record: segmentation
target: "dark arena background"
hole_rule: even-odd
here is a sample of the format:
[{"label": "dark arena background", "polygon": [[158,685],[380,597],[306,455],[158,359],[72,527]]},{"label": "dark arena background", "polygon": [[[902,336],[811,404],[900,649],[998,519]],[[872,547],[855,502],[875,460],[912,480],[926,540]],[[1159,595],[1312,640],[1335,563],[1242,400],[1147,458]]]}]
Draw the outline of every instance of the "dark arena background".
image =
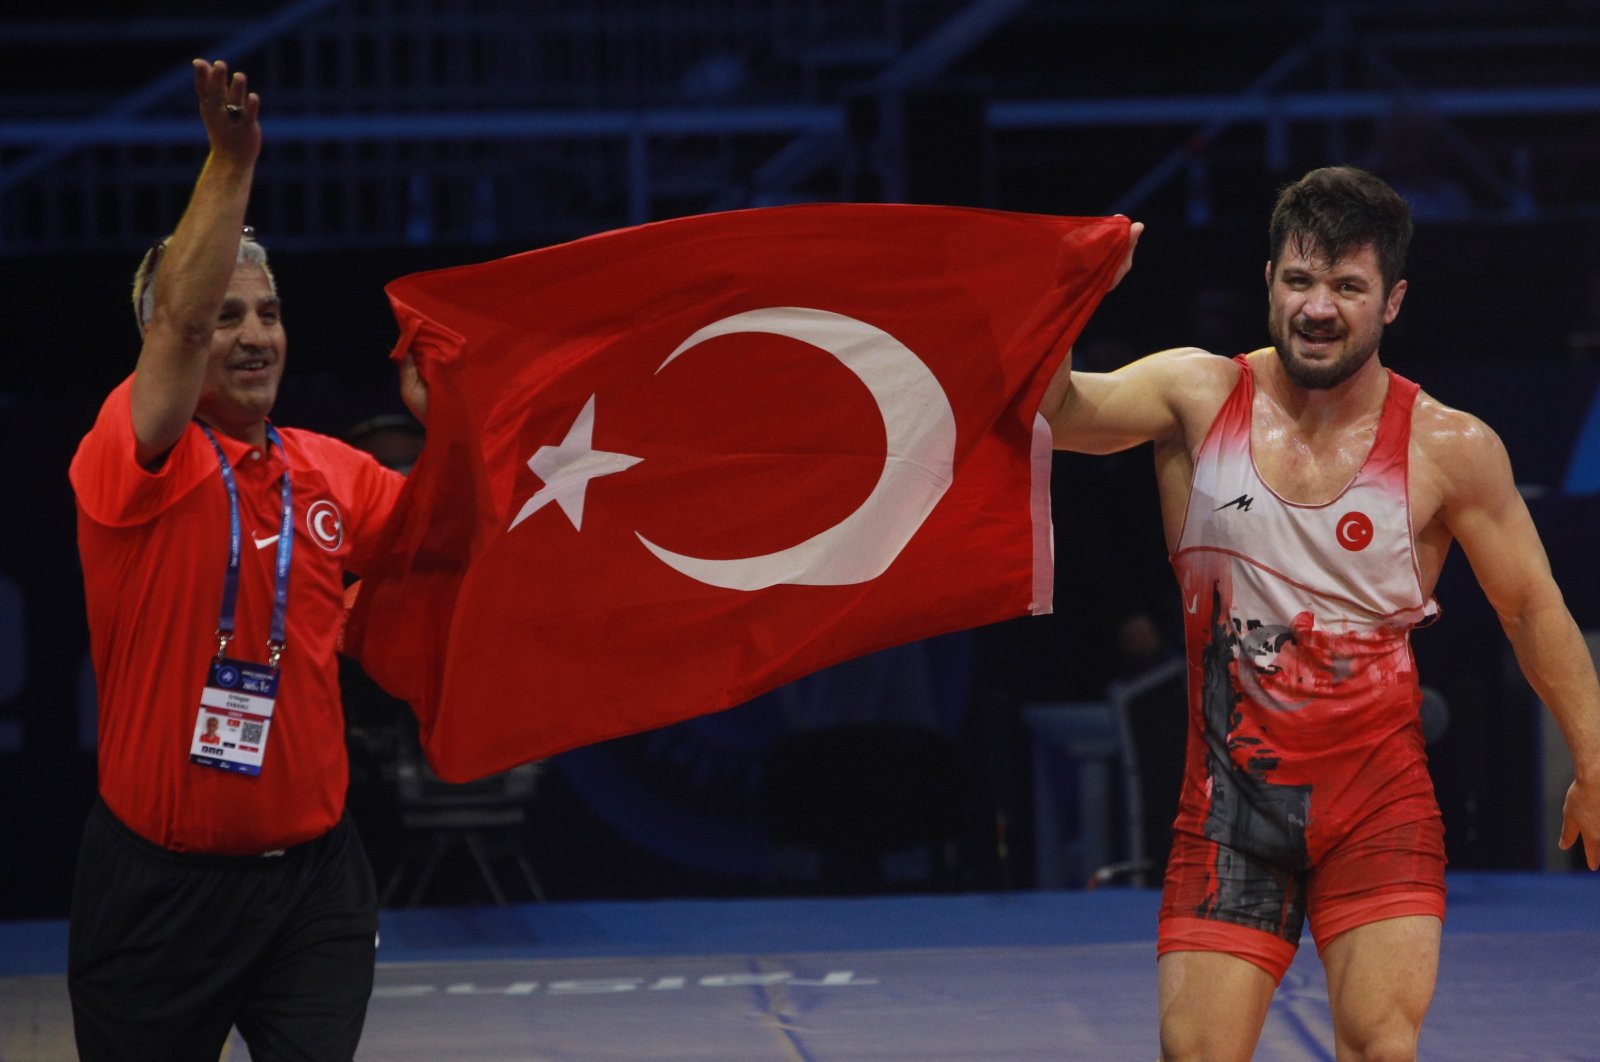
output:
[{"label": "dark arena background", "polygon": [[[476,262],[624,226],[713,211],[811,201],[921,202],[1070,215],[1126,214],[1148,225],[1133,272],[1087,325],[1076,364],[1106,370],[1154,350],[1189,344],[1232,355],[1264,343],[1265,222],[1278,186],[1319,165],[1345,161],[1375,170],[1409,198],[1417,220],[1403,313],[1383,338],[1384,362],[1500,432],[1573,614],[1600,648],[1600,66],[1600,4],[1591,0],[1332,0],[1317,4],[1235,0],[261,0],[59,0],[0,18],[0,668],[0,943],[0,1037],[0,1058],[59,1057],[22,1033],[65,1021],[60,949],[79,832],[95,791],[95,706],[67,463],[107,392],[130,371],[139,345],[126,294],[139,255],[177,222],[205,151],[187,61],[223,57],[262,94],[265,141],[250,212],[283,294],[291,357],[275,419],[337,435],[402,412],[387,354],[397,335],[382,285],[409,272]],[[600,966],[562,974],[385,972],[384,961],[472,960],[475,936],[523,949],[496,961],[597,964],[604,955],[643,956],[633,987],[732,975],[623,929],[566,938],[561,925],[611,926],[650,901],[717,902],[732,920],[756,901],[951,902],[892,942],[885,907],[853,907],[854,947],[1104,946],[1154,940],[1152,896],[1181,755],[1180,605],[1166,564],[1148,447],[1105,458],[1055,457],[1056,613],[942,637],[844,664],[721,714],[567,753],[467,787],[439,783],[419,758],[410,714],[347,668],[351,798],[400,950],[379,961],[394,997],[443,998],[456,983],[536,984],[518,1005],[557,1007],[555,984],[623,975]],[[1428,695],[1422,710],[1452,868],[1467,898],[1515,889],[1524,914],[1551,900],[1595,917],[1600,891],[1554,843],[1570,764],[1548,715],[1521,677],[1496,618],[1457,550],[1437,588],[1443,617],[1412,639]],[[1125,962],[1139,1036],[1129,1054],[1096,1049],[1090,1021],[1077,1054],[997,1039],[993,1051],[798,1047],[776,1056],[685,1037],[683,1051],[584,1053],[582,1038],[540,1041],[538,1021],[496,1046],[375,1050],[372,1057],[1153,1058],[1153,948],[1141,943]],[[1039,906],[1041,922],[1129,918],[1126,937],[959,929],[1007,900]],[[1284,1011],[1282,1058],[1324,1058],[1326,1018]],[[779,982],[848,995],[865,977],[802,963]],[[806,951],[800,936],[722,938],[688,952]],[[379,992],[368,1042],[405,1043],[385,1021]],[[1473,1054],[1466,1046],[1439,1057],[1594,1057],[1593,1053]],[[1461,968],[1490,970],[1506,954],[1484,946]],[[761,907],[769,925],[801,918],[798,909]],[[812,949],[847,949],[821,929]],[[1121,952],[1090,960],[1118,975]],[[1488,929],[1526,932],[1514,913]],[[427,950],[453,924],[448,953]]]}]

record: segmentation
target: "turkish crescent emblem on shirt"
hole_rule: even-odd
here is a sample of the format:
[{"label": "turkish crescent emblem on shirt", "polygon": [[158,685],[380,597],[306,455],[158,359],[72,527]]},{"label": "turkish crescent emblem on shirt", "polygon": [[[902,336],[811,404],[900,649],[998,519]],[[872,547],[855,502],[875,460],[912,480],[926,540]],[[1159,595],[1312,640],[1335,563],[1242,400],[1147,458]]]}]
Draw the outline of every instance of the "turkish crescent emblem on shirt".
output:
[{"label": "turkish crescent emblem on shirt", "polygon": [[[843,520],[806,540],[776,552],[739,558],[711,559],[676,553],[635,532],[641,543],[663,563],[694,580],[721,588],[751,591],[778,585],[846,585],[870,581],[883,573],[916,533],[953,481],[953,460],[957,435],[954,413],[940,382],[917,355],[889,333],[857,319],[828,311],[801,307],[770,307],[731,315],[697,330],[668,355],[656,372],[697,345],[715,337],[741,333],[765,333],[796,339],[832,355],[867,388],[882,417],[887,446],[883,469],[868,497]],[[591,397],[559,446],[542,446],[527,463],[545,484],[523,506],[509,526],[513,528],[548,503],[556,502],[580,531],[584,495],[589,479],[627,469],[641,458],[592,449],[595,397]]]},{"label": "turkish crescent emblem on shirt", "polygon": [[342,544],[344,531],[340,512],[334,503],[325,499],[313,502],[306,512],[306,524],[307,530],[313,540],[327,552],[335,552]]},{"label": "turkish crescent emblem on shirt", "polygon": [[1343,516],[1337,524],[1336,535],[1341,546],[1352,552],[1360,551],[1366,548],[1372,541],[1374,529],[1371,519],[1365,514],[1355,510]]}]

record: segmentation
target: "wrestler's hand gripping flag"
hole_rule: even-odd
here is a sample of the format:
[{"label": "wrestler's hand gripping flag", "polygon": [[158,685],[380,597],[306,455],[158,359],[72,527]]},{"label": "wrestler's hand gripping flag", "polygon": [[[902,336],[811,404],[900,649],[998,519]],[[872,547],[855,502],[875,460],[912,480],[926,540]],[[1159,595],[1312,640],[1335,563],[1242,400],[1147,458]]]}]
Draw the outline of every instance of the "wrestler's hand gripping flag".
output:
[{"label": "wrestler's hand gripping flag", "polygon": [[428,437],[350,618],[345,644],[383,686],[413,703],[429,762],[443,779],[467,780],[580,745],[726,708],[843,659],[932,635],[1051,609],[1050,433],[1036,413],[1045,385],[1114,278],[1127,246],[1129,222],[922,206],[817,205],[732,212],[650,224],[477,265],[406,276],[386,287],[403,335],[430,386]]}]

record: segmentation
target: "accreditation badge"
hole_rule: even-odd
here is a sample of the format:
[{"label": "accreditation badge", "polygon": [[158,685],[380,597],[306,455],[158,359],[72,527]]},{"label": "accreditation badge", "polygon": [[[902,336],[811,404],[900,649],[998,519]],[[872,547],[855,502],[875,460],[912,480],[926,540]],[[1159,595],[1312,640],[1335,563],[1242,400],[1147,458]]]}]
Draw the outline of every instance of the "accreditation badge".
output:
[{"label": "accreditation badge", "polygon": [[190,757],[194,763],[253,776],[260,774],[275,704],[279,673],[277,669],[266,665],[220,658],[212,660],[202,696],[191,744]]}]

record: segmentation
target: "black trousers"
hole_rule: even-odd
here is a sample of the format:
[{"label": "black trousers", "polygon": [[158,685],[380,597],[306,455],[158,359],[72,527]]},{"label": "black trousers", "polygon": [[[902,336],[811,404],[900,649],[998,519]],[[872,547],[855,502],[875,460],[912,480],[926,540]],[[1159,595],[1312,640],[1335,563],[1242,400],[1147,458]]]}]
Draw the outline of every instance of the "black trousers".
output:
[{"label": "black trousers", "polygon": [[69,985],[78,1051],[83,1061],[216,1062],[232,1025],[240,1028],[254,1062],[351,1060],[360,1037],[373,980],[377,925],[375,887],[366,855],[348,817],[327,834],[274,857],[230,857],[171,852],[138,836],[97,800],[86,824],[75,879],[69,938]]}]

